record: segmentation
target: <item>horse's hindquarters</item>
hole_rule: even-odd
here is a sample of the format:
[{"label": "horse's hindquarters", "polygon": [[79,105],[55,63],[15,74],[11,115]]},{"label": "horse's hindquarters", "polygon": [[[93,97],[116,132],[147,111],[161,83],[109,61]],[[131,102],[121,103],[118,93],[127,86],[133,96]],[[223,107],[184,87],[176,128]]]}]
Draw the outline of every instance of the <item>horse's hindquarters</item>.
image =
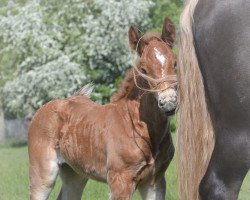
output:
[{"label": "horse's hindquarters", "polygon": [[196,8],[194,19],[194,36],[197,54],[205,85],[208,107],[211,114],[216,138],[215,148],[206,174],[202,181],[201,188],[200,188],[202,199],[236,199],[242,182],[250,166],[249,155],[250,157],[250,127],[249,123],[250,117],[250,92],[249,88],[250,82],[250,24],[249,17],[250,3],[242,0],[236,1],[200,0]]},{"label": "horse's hindquarters", "polygon": [[250,16],[249,12],[250,8],[250,3],[241,0],[239,1],[214,1],[200,0],[196,8],[194,19],[194,35],[197,53],[200,66],[204,79],[207,98],[210,107],[215,117],[222,123],[234,126],[249,128],[250,104],[250,92],[249,88],[250,82],[250,50],[249,46],[250,42],[250,24],[249,20]]}]

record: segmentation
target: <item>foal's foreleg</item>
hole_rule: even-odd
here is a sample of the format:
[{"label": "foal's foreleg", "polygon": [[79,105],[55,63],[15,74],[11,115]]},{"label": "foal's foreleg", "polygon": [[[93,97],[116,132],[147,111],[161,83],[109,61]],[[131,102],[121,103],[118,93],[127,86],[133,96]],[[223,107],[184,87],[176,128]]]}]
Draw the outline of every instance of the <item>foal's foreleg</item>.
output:
[{"label": "foal's foreleg", "polygon": [[152,183],[149,181],[139,186],[139,191],[143,200],[165,200],[166,188],[166,183],[165,178],[163,175],[162,177],[158,177],[160,178],[154,183]]},{"label": "foal's foreleg", "polygon": [[128,200],[132,199],[132,196],[135,189],[135,184],[132,177],[129,174],[116,172],[108,172],[108,182],[110,189],[110,195],[109,200]]}]

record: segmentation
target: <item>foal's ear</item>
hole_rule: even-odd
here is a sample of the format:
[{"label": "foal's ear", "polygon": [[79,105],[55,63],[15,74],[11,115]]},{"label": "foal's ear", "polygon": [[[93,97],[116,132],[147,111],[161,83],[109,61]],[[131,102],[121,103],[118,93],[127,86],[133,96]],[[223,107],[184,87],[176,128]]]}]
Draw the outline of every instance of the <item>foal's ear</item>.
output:
[{"label": "foal's ear", "polygon": [[138,54],[141,55],[143,50],[144,42],[142,38],[141,39],[141,34],[139,33],[137,28],[136,27],[132,25],[129,30],[128,34],[130,47],[134,50],[137,51]]},{"label": "foal's ear", "polygon": [[164,21],[162,33],[162,36],[161,36],[164,42],[165,42],[172,48],[176,38],[176,32],[175,27],[173,23],[170,19],[166,17]]},{"label": "foal's ear", "polygon": [[132,25],[129,30],[128,34],[129,38],[129,42],[130,46],[133,50],[136,50],[137,44],[140,38],[141,38],[141,34],[138,32],[137,28],[133,25]]}]

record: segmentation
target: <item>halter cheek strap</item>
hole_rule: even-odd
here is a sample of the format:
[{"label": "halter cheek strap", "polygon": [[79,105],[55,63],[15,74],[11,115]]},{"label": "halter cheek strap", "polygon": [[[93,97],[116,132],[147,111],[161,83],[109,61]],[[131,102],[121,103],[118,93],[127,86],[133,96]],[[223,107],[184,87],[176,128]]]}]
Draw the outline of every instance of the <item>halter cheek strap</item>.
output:
[{"label": "halter cheek strap", "polygon": [[[151,77],[146,75],[139,71],[139,70],[136,65],[135,67],[134,65],[133,70],[133,76],[136,87],[144,91],[152,92],[156,92],[163,91],[169,88],[172,88],[178,84],[177,81],[177,76],[175,75],[169,75],[166,77],[159,79],[155,79]],[[137,72],[139,76],[140,76],[149,82],[153,82],[157,85],[155,89],[153,89],[143,88],[138,85],[136,77],[136,72]],[[157,87],[161,84],[166,82],[169,81],[174,82],[169,85],[169,86],[162,89],[158,89]]]}]

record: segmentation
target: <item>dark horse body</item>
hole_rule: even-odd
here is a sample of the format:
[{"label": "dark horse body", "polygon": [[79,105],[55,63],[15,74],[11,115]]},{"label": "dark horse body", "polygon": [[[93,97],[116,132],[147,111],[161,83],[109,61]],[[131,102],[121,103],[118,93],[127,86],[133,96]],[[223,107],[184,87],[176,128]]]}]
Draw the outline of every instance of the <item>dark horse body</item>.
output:
[{"label": "dark horse body", "polygon": [[[237,199],[242,182],[248,171],[250,166],[250,62],[250,1],[242,0],[199,0],[196,6],[193,10],[193,24],[192,21],[193,42],[200,70],[203,80],[208,113],[209,112],[213,129],[215,142],[211,158],[208,162],[209,163],[204,175],[199,186],[199,195],[201,200],[233,200]],[[187,5],[193,2],[190,0]],[[197,198],[193,196],[189,199]],[[181,56],[185,56],[183,52]]]},{"label": "dark horse body", "polygon": [[214,149],[207,173],[203,179],[202,184],[200,188],[202,199],[236,199],[237,197],[243,180],[250,167],[250,65],[250,1],[242,0],[226,0],[200,0],[197,5],[194,15],[194,37],[198,59],[201,71],[204,78],[205,90],[207,97],[208,106],[212,119],[216,140]]}]

